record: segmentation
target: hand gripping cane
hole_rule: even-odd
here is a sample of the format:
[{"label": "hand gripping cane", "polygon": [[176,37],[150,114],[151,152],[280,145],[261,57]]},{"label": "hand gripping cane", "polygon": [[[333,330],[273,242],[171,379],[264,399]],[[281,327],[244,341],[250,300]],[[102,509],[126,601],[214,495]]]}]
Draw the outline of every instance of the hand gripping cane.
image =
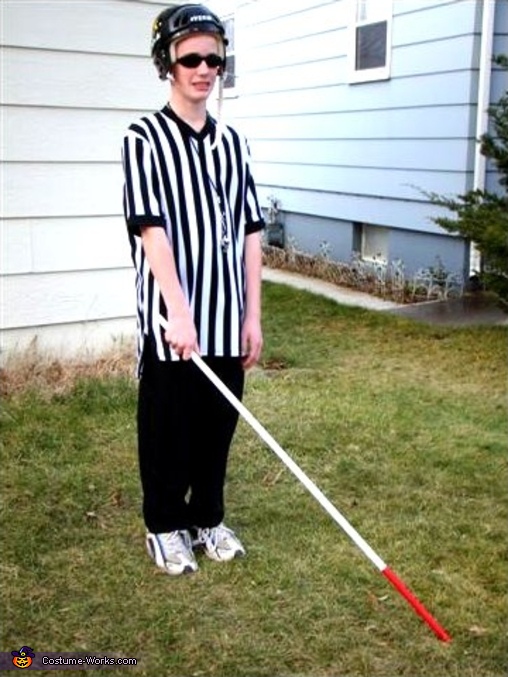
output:
[{"label": "hand gripping cane", "polygon": [[446,642],[451,640],[450,636],[413,593],[405,586],[403,582],[386,564],[301,469],[267,431],[206,364],[198,354],[193,351],[191,358],[195,364],[256,432],[262,439],[291,471],[360,549],[364,554],[393,586],[406,600],[427,624],[439,639]]}]

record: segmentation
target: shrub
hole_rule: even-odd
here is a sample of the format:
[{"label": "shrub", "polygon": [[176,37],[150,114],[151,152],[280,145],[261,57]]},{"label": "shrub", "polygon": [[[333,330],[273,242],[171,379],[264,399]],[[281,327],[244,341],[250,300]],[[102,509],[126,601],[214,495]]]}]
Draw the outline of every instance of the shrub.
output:
[{"label": "shrub", "polygon": [[[508,91],[506,91],[497,102],[489,108],[489,115],[492,125],[493,133],[484,134],[479,141],[482,154],[491,159],[498,173],[500,190],[495,193],[483,190],[472,190],[455,198],[448,198],[435,194],[430,195],[431,201],[447,208],[456,214],[458,218],[438,217],[432,219],[447,231],[460,234],[475,243],[482,257],[482,269],[479,273],[480,280],[485,288],[496,292],[504,302],[508,301]],[[508,69],[508,56],[500,55],[494,61],[504,69]]]}]

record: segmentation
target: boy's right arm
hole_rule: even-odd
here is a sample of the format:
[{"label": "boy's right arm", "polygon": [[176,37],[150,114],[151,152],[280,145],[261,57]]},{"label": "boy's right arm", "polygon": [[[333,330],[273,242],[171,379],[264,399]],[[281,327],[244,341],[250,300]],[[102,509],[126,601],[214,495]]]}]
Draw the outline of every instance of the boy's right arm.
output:
[{"label": "boy's right arm", "polygon": [[189,360],[193,351],[199,352],[196,330],[191,311],[182,289],[178,276],[172,247],[163,228],[157,227],[143,227],[141,231],[142,244],[151,270],[156,280],[168,310],[168,326],[165,333],[165,339],[174,351],[185,360]]}]

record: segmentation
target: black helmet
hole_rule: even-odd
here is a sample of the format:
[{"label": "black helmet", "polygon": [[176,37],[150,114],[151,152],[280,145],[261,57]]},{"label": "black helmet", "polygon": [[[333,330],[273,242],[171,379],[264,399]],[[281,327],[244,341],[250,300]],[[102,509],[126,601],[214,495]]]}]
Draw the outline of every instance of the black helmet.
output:
[{"label": "black helmet", "polygon": [[225,30],[219,18],[203,5],[195,4],[174,5],[173,4],[159,14],[155,20],[152,27],[151,55],[159,74],[160,79],[165,80],[171,67],[172,57],[170,48],[171,44],[180,39],[193,33],[211,33],[217,35],[221,40],[224,50],[223,57],[225,57],[225,47],[228,43],[225,34]]}]

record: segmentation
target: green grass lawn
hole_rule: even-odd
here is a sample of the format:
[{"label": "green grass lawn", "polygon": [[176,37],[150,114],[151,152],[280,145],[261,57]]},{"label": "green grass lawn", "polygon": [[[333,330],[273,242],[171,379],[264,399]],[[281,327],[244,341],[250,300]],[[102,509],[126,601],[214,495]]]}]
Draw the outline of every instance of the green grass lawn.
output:
[{"label": "green grass lawn", "polygon": [[77,651],[138,658],[138,667],[118,669],[115,674],[248,677],[278,675],[395,677],[501,677],[507,668],[507,373],[506,328],[434,328],[385,314],[338,306],[330,301],[285,287],[264,283],[265,347],[262,366],[249,373],[244,403],[375,550],[404,581],[454,638],[442,644],[311,496],[244,422],[240,423],[231,456],[227,489],[228,519],[249,549],[246,559],[223,565],[201,559],[198,574],[172,579],[156,569],[145,553],[135,439],[136,384],[131,375],[133,360],[126,369],[81,370],[76,378],[66,365],[25,366],[24,386],[7,369],[1,408],[2,520],[2,635],[0,652],[28,645],[36,651]]}]

